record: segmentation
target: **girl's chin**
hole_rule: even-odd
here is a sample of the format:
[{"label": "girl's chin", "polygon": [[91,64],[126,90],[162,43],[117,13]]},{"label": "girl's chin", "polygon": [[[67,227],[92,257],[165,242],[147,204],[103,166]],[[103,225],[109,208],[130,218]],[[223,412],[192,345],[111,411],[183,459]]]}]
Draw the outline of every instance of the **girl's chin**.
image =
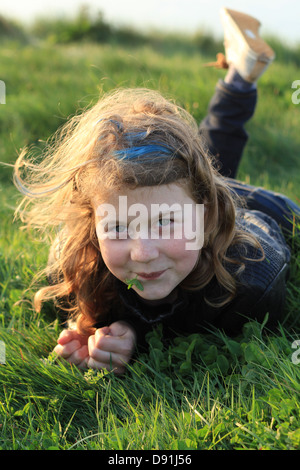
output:
[{"label": "girl's chin", "polygon": [[172,290],[167,290],[163,292],[151,292],[150,288],[149,290],[145,288],[144,291],[135,288],[135,291],[141,298],[145,303],[153,304],[154,305],[169,302],[173,302],[177,297],[177,290],[176,288]]}]

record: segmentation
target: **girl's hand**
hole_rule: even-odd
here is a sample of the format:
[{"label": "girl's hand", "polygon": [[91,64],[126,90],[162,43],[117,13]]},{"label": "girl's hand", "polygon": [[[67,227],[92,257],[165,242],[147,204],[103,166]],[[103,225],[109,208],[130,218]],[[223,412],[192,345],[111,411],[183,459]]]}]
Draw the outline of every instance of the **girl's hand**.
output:
[{"label": "girl's hand", "polygon": [[90,336],[88,342],[88,349],[89,353],[88,366],[95,369],[102,369],[104,368],[110,371],[113,371],[117,374],[123,374],[130,359],[133,351],[136,339],[136,335],[133,329],[127,323],[120,321],[112,323],[109,327],[100,328],[96,330],[95,334]]},{"label": "girl's hand", "polygon": [[57,341],[58,345],[54,348],[54,352],[69,362],[74,364],[80,368],[86,368],[89,356],[88,347],[88,336],[81,335],[75,330],[64,330],[60,335]]}]

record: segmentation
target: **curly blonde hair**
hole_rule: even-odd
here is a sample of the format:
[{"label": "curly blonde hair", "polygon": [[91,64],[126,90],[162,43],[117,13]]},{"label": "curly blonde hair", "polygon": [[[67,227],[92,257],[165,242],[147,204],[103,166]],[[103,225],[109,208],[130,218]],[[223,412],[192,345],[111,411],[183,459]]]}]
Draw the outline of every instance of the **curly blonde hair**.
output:
[{"label": "curly blonde hair", "polygon": [[[243,256],[236,260],[227,256],[228,249],[235,244],[243,246],[249,244],[262,250],[254,237],[238,228],[236,224],[236,203],[225,179],[216,171],[199,135],[197,124],[190,114],[157,92],[144,89],[125,89],[112,92],[101,98],[93,107],[71,118],[50,140],[41,158],[37,161],[24,149],[15,163],[14,182],[24,196],[17,213],[26,224],[42,231],[54,228],[61,234],[52,245],[52,250],[59,249],[59,254],[52,258],[56,260],[47,268],[52,283],[38,290],[33,301],[37,311],[45,299],[68,299],[67,309],[76,321],[78,330],[87,334],[98,320],[105,318],[117,296],[114,290],[113,276],[102,260],[96,233],[95,212],[92,201],[95,196],[105,201],[113,190],[167,184],[176,182],[184,185],[196,203],[205,204],[205,228],[204,243],[198,264],[193,271],[180,285],[186,290],[203,289],[214,276],[227,293],[226,297],[214,302],[223,306],[236,295],[236,279],[225,266],[232,262],[240,273],[244,267]],[[135,148],[144,149],[138,157],[133,158]],[[156,147],[162,151],[153,152]]]}]

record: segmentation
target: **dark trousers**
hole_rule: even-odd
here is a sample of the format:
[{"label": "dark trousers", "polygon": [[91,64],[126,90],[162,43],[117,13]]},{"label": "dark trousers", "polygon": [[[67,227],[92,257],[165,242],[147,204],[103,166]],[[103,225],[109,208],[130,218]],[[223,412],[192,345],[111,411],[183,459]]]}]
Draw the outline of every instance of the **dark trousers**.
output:
[{"label": "dark trousers", "polygon": [[228,184],[238,195],[244,198],[248,208],[254,210],[260,210],[275,219],[276,221],[286,233],[290,234],[295,232],[295,216],[299,222],[300,208],[295,203],[284,195],[245,184],[235,180],[239,164],[242,157],[243,151],[248,139],[248,135],[244,127],[246,123],[253,115],[255,110],[257,99],[257,94],[256,89],[249,92],[240,92],[236,90],[231,86],[220,80],[217,84],[214,95],[210,102],[207,115],[201,123],[199,127],[199,131],[205,142],[210,153],[216,158],[218,165],[218,170],[223,176],[228,177]]},{"label": "dark trousers", "polygon": [[199,130],[207,145],[209,150],[216,158],[220,165],[219,170],[222,175],[228,177],[235,178],[240,160],[242,156],[243,151],[248,139],[248,135],[244,127],[246,122],[253,116],[255,110],[257,99],[257,93],[255,89],[250,92],[239,92],[221,80],[217,84],[214,96],[210,102],[207,116],[199,126]]}]

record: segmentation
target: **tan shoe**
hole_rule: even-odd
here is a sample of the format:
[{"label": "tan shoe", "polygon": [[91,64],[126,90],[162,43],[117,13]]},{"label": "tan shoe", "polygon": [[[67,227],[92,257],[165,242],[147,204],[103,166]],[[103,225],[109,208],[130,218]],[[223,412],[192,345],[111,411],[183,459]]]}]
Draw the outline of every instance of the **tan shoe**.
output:
[{"label": "tan shoe", "polygon": [[259,28],[261,24],[257,19],[246,14],[225,8],[221,8],[221,20],[224,30],[224,43],[226,58],[226,62],[230,65],[232,64],[240,75],[247,81],[254,83],[263,73],[276,56],[272,49],[264,40],[259,37]]}]

